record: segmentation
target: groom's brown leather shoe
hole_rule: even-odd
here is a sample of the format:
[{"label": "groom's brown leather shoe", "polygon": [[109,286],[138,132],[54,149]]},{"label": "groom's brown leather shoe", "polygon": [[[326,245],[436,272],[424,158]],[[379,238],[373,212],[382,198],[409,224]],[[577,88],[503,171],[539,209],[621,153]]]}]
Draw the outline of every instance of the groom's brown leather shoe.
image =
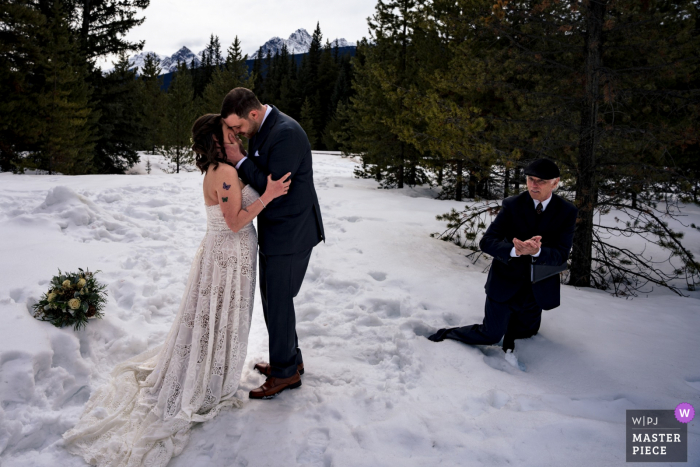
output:
[{"label": "groom's brown leather shoe", "polygon": [[289,378],[284,378],[268,377],[265,383],[261,387],[254,389],[249,392],[249,398],[254,399],[270,399],[278,395],[278,394],[286,389],[292,389],[300,387],[302,383],[299,373],[297,372]]},{"label": "groom's brown leather shoe", "polygon": [[[263,363],[259,363],[254,366],[254,370],[255,369],[262,374],[266,376],[270,376],[271,372],[271,367],[268,363],[264,362]],[[301,376],[304,374],[304,366],[303,362],[297,365],[297,370]]]}]

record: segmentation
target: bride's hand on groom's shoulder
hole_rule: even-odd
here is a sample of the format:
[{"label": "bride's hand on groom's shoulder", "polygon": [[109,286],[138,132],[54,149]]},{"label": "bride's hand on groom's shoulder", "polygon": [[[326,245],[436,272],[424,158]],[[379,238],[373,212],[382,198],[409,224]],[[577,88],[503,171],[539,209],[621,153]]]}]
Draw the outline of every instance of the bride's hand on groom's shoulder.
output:
[{"label": "bride's hand on groom's shoulder", "polygon": [[291,183],[291,171],[275,181],[270,174],[267,178],[267,183],[265,193],[265,195],[269,195],[272,200],[280,196],[287,194]]}]

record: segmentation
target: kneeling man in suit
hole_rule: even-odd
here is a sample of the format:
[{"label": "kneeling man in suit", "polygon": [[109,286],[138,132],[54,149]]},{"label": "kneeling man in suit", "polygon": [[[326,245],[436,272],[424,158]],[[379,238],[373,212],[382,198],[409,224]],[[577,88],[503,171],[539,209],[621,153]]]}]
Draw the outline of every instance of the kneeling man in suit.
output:
[{"label": "kneeling man in suit", "polygon": [[487,293],[483,323],[453,328],[442,329],[428,338],[436,343],[448,338],[470,344],[490,345],[498,343],[503,337],[503,350],[513,352],[515,339],[527,338],[536,334],[540,326],[542,309],[548,310],[560,306],[560,281],[558,273],[533,284],[531,280],[531,265],[559,266],[567,261],[571,249],[578,210],[570,203],[552,192],[559,184],[560,171],[555,163],[546,159],[538,159],[527,166],[524,172],[527,177],[527,191],[504,200],[500,211],[485,233],[478,246],[493,258],[485,287]]}]

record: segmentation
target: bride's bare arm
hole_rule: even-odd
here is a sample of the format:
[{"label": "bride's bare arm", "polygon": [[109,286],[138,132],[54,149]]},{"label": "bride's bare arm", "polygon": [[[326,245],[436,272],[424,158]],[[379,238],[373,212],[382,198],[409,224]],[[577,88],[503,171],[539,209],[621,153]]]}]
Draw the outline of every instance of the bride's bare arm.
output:
[{"label": "bride's bare arm", "polygon": [[219,204],[227,224],[232,231],[237,232],[251,221],[274,199],[287,193],[291,180],[284,182],[290,174],[285,175],[281,180],[274,181],[268,176],[267,188],[260,198],[248,206],[241,208],[242,198],[242,191],[239,183],[237,169],[227,164],[221,164],[214,172],[214,184]]}]

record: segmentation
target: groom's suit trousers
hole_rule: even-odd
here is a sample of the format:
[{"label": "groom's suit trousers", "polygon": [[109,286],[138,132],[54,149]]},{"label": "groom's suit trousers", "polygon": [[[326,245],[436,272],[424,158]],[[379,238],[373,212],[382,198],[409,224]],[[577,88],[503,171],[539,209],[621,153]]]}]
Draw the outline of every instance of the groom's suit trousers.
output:
[{"label": "groom's suit trousers", "polygon": [[271,377],[286,378],[296,374],[298,364],[302,363],[302,356],[301,351],[298,347],[298,340],[295,328],[296,320],[293,299],[298,294],[308,266],[312,248],[299,253],[284,255],[266,255],[260,251],[259,258],[260,289],[264,315],[269,336],[269,351],[271,371]]}]

